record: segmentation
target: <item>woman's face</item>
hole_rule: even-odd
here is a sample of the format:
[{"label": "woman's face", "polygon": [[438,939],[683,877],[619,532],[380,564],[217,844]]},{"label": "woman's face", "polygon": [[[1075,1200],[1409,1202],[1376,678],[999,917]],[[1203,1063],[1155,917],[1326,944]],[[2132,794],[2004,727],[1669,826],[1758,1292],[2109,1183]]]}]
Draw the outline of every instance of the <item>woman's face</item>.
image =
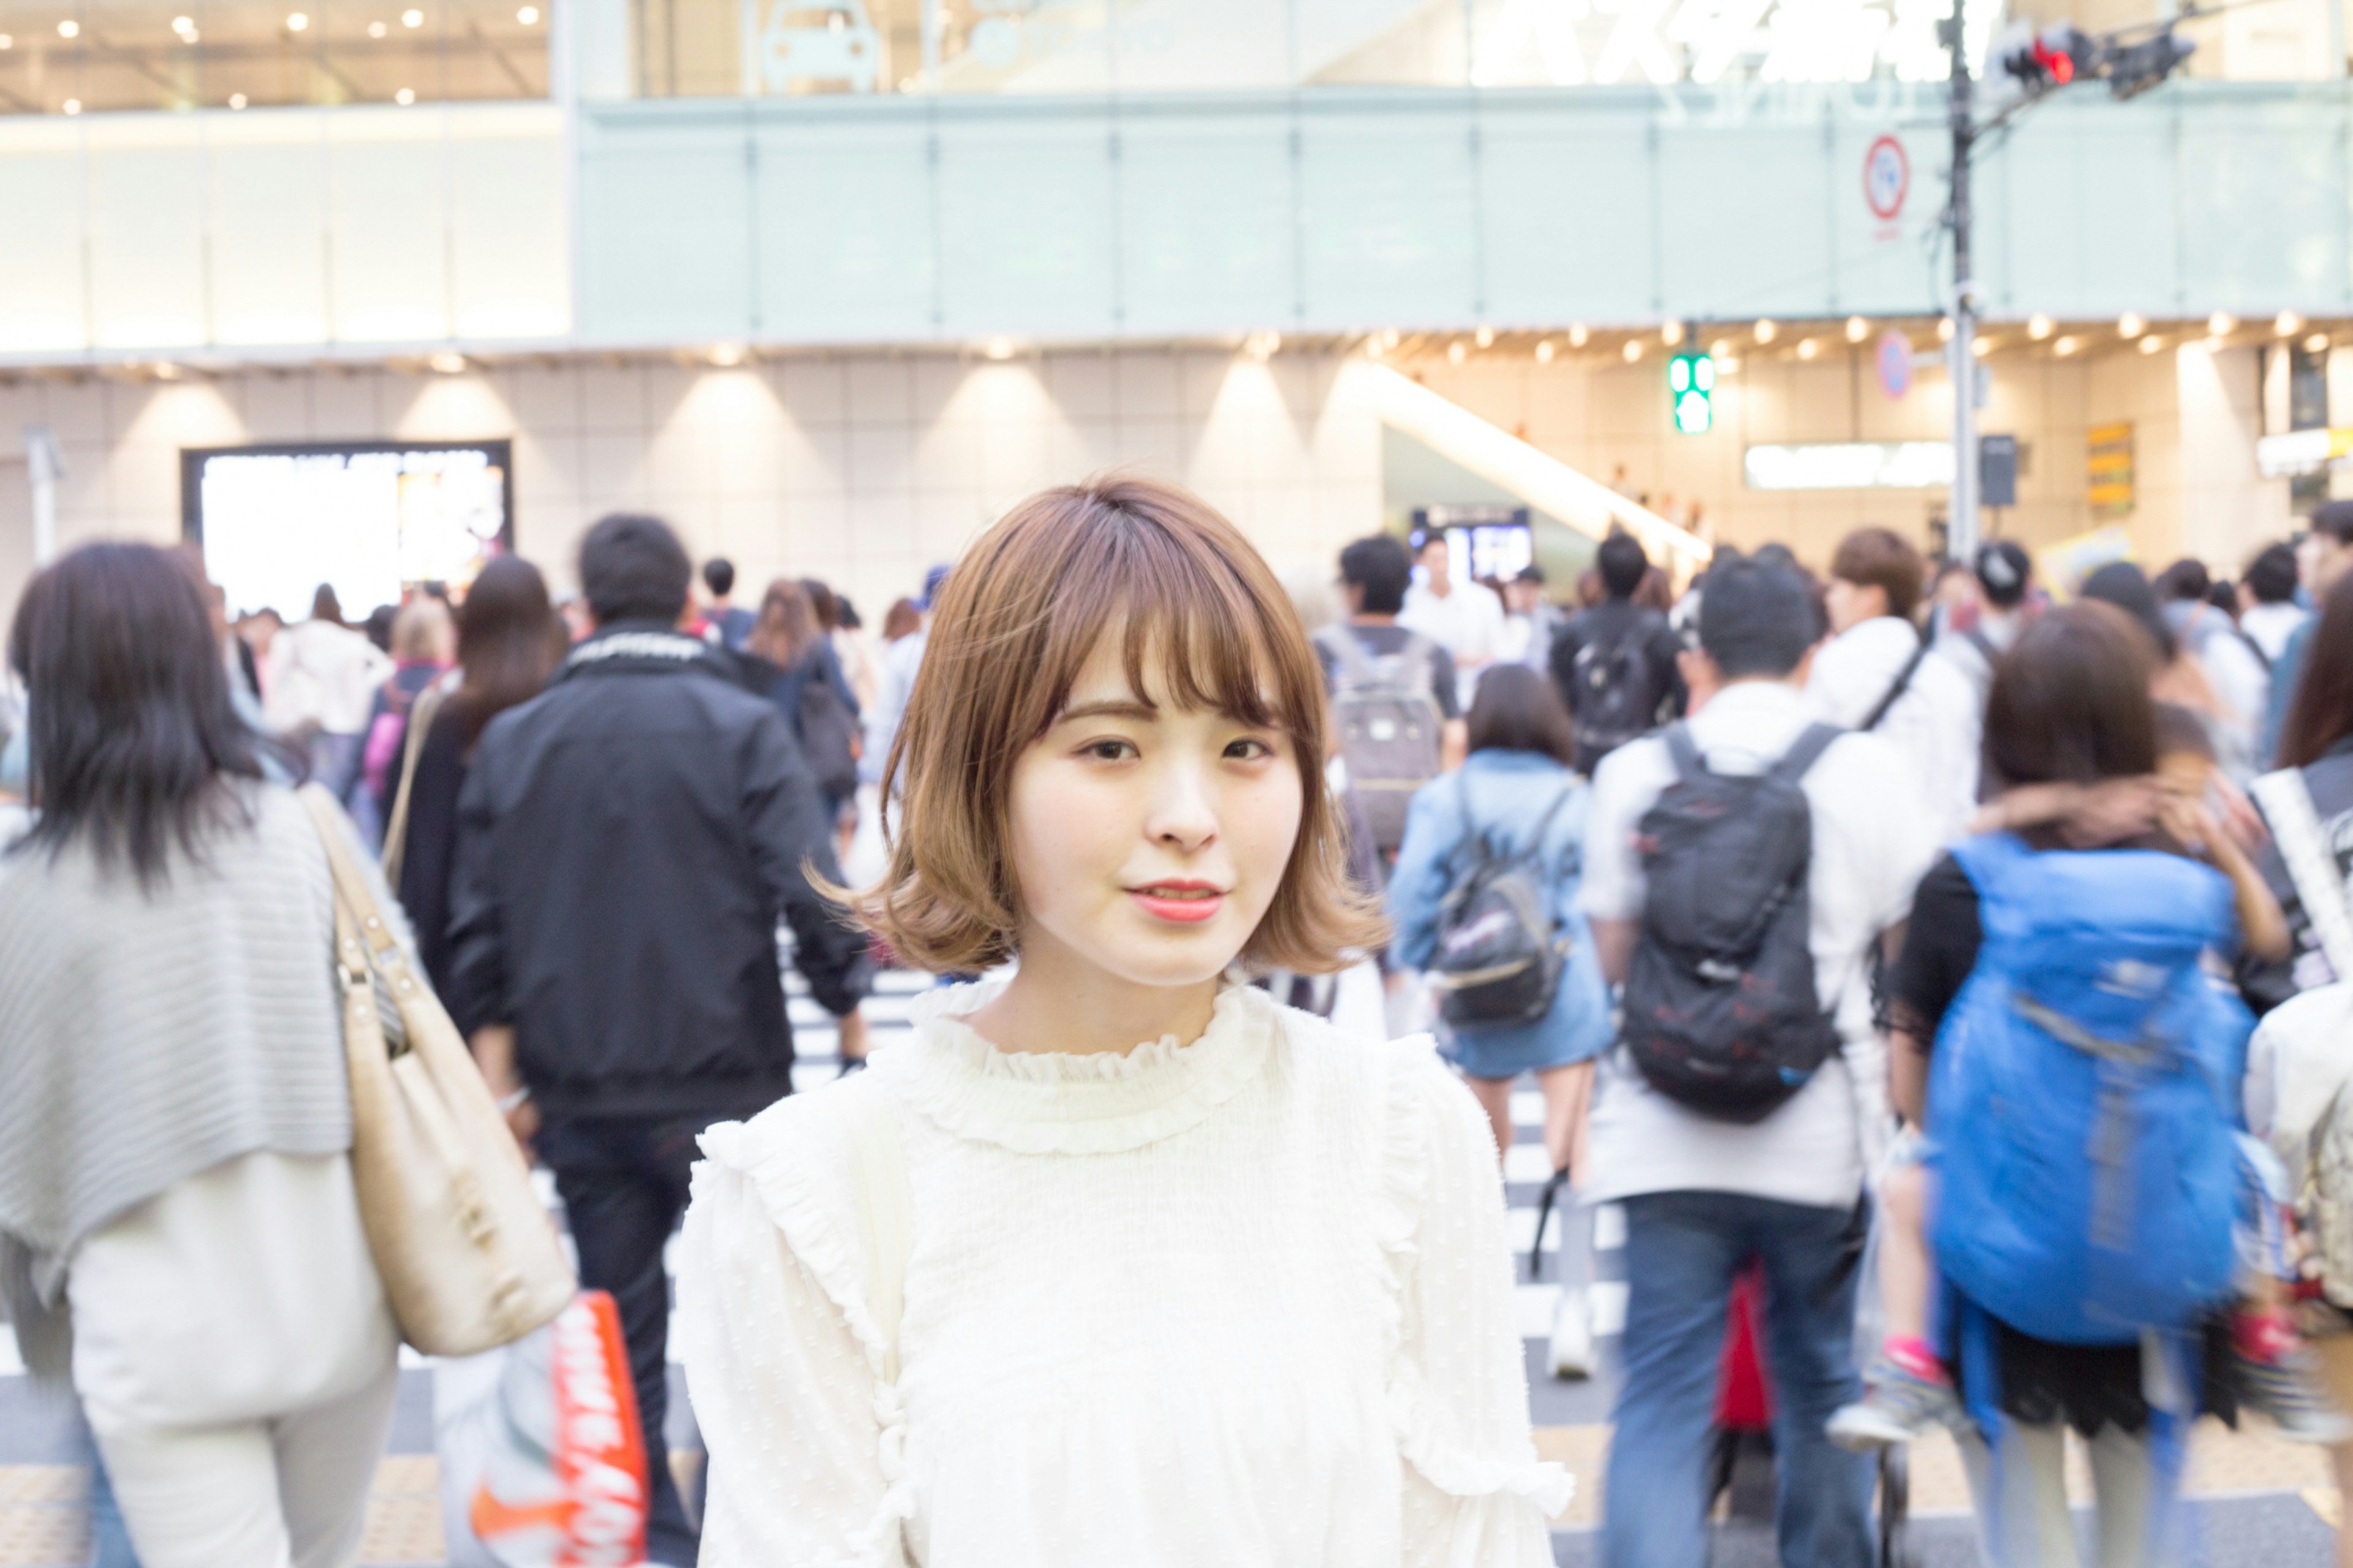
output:
[{"label": "woman's face", "polygon": [[1075,680],[1063,713],[1016,762],[1010,793],[1009,849],[1025,913],[1020,942],[1025,963],[1091,968],[1135,984],[1183,987],[1215,979],[1240,952],[1273,901],[1301,825],[1303,783],[1290,737],[1279,729],[1251,727],[1219,712],[1176,709],[1145,659],[1147,691],[1132,691],[1122,668],[1118,627],[1106,632]]}]

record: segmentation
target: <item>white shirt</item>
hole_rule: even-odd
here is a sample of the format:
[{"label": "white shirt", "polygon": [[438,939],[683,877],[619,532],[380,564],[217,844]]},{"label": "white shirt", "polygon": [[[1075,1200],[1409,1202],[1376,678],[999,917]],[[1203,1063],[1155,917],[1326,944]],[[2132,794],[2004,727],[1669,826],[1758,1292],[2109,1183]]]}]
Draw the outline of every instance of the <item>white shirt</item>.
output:
[{"label": "white shirt", "polygon": [[862,782],[879,782],[912,694],[928,641],[927,627],[908,635],[884,647],[877,698],[866,710],[864,743],[858,770]]},{"label": "white shirt", "polygon": [[[1820,1000],[1837,1026],[1842,1049],[1779,1110],[1755,1124],[1736,1124],[1704,1116],[1654,1090],[1619,1048],[1604,1054],[1599,1072],[1591,1124],[1595,1181],[1588,1201],[1612,1201],[1648,1193],[1693,1190],[1734,1192],[1817,1207],[1851,1206],[1887,1127],[1884,1047],[1873,1026],[1866,954],[1881,931],[1906,918],[1914,891],[1939,847],[1919,806],[1920,788],[1889,742],[1859,733],[1831,742],[1802,779],[1814,833],[1808,879],[1811,950]],[[1639,920],[1648,891],[1636,836],[1641,820],[1676,774],[1664,738],[1651,735],[1620,747],[1598,767],[1590,797],[1580,908],[1592,919]],[[1798,691],[1780,681],[1743,681],[1718,691],[1689,722],[1694,741],[1713,771],[1752,775],[1777,762],[1815,718]]]},{"label": "white shirt", "polygon": [[[1982,711],[1968,676],[1933,649],[1916,667],[1908,684],[1872,733],[1886,740],[1907,761],[1915,778],[1905,796],[1921,803],[1938,843],[1949,843],[1962,837],[1978,804]],[[1920,643],[1909,621],[1881,616],[1855,625],[1823,646],[1814,656],[1804,694],[1818,717],[1851,729],[1860,728],[1890,690]]]},{"label": "white shirt", "polygon": [[914,1212],[897,1384],[881,1383],[844,1131],[823,1089],[706,1132],[680,1261],[678,1340],[710,1460],[702,1568],[855,1563],[862,1568],[1165,1568],[1397,1564],[1537,1568],[1553,1561],[1546,1517],[1566,1507],[1571,1478],[1534,1453],[1496,1151],[1482,1112],[1422,1037],[1388,1044],[1355,1040],[1248,987],[1229,987],[1199,1041],[1148,1043],[1124,1056],[1002,1052],[959,1021],[997,989],[985,984],[941,994],[909,1040],[876,1050],[869,1071],[896,1107]]},{"label": "white shirt", "polygon": [[1492,590],[1473,582],[1452,582],[1449,594],[1441,597],[1419,582],[1409,588],[1397,624],[1425,635],[1446,648],[1457,662],[1459,703],[1466,711],[1474,697],[1477,680],[1485,664],[1506,657],[1505,614],[1500,598]]},{"label": "white shirt", "polygon": [[2284,655],[2289,638],[2308,616],[2307,612],[2291,602],[2260,603],[2241,614],[2239,626],[2262,649],[2266,659],[2275,665]]},{"label": "white shirt", "polygon": [[362,633],[315,618],[281,628],[271,640],[265,689],[265,713],[272,727],[288,731],[310,723],[332,735],[354,735],[366,729],[376,689],[394,670],[394,661]]}]

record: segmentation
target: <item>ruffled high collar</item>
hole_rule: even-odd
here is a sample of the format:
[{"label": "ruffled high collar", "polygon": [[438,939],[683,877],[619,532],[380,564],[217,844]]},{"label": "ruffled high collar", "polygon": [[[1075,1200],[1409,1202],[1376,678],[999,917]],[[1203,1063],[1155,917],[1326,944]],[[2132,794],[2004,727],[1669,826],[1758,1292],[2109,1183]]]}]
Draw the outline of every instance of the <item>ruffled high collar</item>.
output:
[{"label": "ruffled high collar", "polygon": [[1123,1054],[1003,1051],[964,1021],[1001,992],[1004,982],[988,982],[938,991],[916,1003],[913,1037],[875,1055],[875,1070],[889,1072],[916,1110],[951,1133],[1027,1153],[1105,1153],[1134,1149],[1197,1126],[1261,1072],[1279,1027],[1272,998],[1253,987],[1229,983],[1219,992],[1208,1026],[1198,1040],[1181,1046],[1172,1034]]}]

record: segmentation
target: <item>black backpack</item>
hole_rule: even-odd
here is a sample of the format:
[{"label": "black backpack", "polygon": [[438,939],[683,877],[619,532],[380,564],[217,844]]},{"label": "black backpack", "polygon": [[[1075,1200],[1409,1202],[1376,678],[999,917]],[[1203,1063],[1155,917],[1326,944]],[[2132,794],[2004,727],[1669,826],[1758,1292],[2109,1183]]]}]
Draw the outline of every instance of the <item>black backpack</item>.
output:
[{"label": "black backpack", "polygon": [[1775,765],[1754,777],[1710,773],[1684,725],[1678,722],[1664,736],[1678,773],[1639,825],[1649,894],[1624,992],[1623,1035],[1633,1062],[1655,1089],[1695,1110],[1733,1122],[1760,1121],[1800,1089],[1840,1044],[1832,1021],[1820,1008],[1810,942],[1810,814],[1799,781],[1841,730],[1827,724],[1810,725]]},{"label": "black backpack", "polygon": [[[1553,1005],[1565,960],[1565,944],[1556,937],[1546,898],[1544,847],[1550,826],[1574,786],[1567,784],[1537,821],[1527,848],[1513,854],[1499,850],[1491,832],[1476,829],[1470,806],[1468,777],[1458,776],[1462,805],[1462,836],[1455,854],[1464,861],[1440,905],[1437,947],[1430,972],[1431,988],[1439,994],[1441,1017],[1457,1031],[1525,1024],[1543,1018]],[[1569,874],[1575,875],[1575,850],[1571,847]]]},{"label": "black backpack", "polygon": [[811,674],[801,689],[795,721],[803,751],[819,793],[831,797],[843,798],[854,793],[858,783],[854,742],[857,721],[821,668]]},{"label": "black backpack", "polygon": [[1659,695],[1669,684],[1660,677],[1653,653],[1665,620],[1654,611],[1639,611],[1631,626],[1615,641],[1587,640],[1577,648],[1572,662],[1569,703],[1579,768],[1588,773],[1612,750],[1653,730],[1659,721]]}]

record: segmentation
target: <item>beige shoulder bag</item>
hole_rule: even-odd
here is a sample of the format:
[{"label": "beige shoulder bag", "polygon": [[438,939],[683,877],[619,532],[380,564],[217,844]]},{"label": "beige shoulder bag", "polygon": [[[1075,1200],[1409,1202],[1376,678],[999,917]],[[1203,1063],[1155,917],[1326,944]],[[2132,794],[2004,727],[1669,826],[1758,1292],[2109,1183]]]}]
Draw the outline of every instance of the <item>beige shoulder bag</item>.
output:
[{"label": "beige shoulder bag", "polygon": [[[333,879],[336,956],[353,1121],[353,1173],[369,1246],[405,1341],[426,1355],[465,1356],[510,1343],[551,1321],[578,1291],[553,1222],[533,1190],[523,1156],[455,1026],[386,925],[345,835],[340,808],[323,788],[312,784],[301,791],[325,849]],[[406,1039],[396,1052],[385,1040],[374,983],[380,975],[399,1014]]]}]

